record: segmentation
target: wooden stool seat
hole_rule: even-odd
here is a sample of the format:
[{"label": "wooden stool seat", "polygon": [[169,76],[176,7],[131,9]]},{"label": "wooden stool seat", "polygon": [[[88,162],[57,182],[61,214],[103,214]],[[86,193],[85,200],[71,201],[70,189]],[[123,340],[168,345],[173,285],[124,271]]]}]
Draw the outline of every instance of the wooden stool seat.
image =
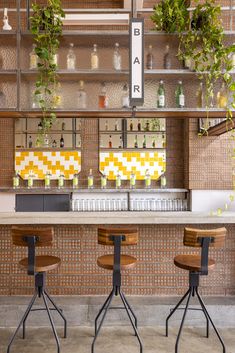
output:
[{"label": "wooden stool seat", "polygon": [[[199,255],[179,255],[174,258],[174,264],[178,267],[185,270],[196,272],[201,270],[201,256]],[[214,260],[209,258],[208,261],[208,269],[213,269],[215,265],[215,261]]]},{"label": "wooden stool seat", "polygon": [[[60,265],[61,259],[57,257],[53,256],[50,256],[44,255],[42,256],[36,256],[35,259],[35,272],[45,272],[56,269]],[[28,267],[28,258],[26,257],[19,261],[19,266],[22,268],[27,269]]]},{"label": "wooden stool seat", "polygon": [[[98,257],[97,262],[98,266],[105,269],[112,270],[113,270],[114,259],[114,255],[112,254],[108,254],[110,255],[104,255],[100,257]],[[138,260],[134,257],[127,255],[121,255],[121,260],[120,262],[121,266],[121,270],[125,270],[130,269],[134,267],[137,261]]]}]

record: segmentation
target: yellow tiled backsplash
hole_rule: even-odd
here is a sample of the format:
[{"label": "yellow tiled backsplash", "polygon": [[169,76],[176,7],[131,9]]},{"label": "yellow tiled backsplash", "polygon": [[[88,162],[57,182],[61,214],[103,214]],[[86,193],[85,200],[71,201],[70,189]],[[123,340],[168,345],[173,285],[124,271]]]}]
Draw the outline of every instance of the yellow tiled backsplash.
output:
[{"label": "yellow tiled backsplash", "polygon": [[166,166],[166,151],[156,152],[136,152],[132,151],[130,152],[100,152],[100,171],[106,174],[109,180],[115,180],[118,172],[124,180],[129,180],[132,172],[134,172],[137,180],[144,180],[146,171],[148,169],[151,176],[153,180],[157,180],[165,170]]},{"label": "yellow tiled backsplash", "polygon": [[74,174],[81,171],[81,151],[15,151],[15,170],[19,171],[20,176],[24,179],[28,177],[29,171],[33,171],[35,179],[43,179],[48,171],[52,174],[51,178],[56,179],[60,174],[64,175],[66,179],[72,179]]}]

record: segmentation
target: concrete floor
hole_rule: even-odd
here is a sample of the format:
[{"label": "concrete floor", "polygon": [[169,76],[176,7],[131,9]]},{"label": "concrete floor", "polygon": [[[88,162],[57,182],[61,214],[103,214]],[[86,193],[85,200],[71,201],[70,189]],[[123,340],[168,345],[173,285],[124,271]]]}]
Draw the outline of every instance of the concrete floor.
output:
[{"label": "concrete floor", "polygon": [[[139,353],[139,347],[136,338],[134,337],[130,328],[121,327],[105,327],[97,341],[95,353]],[[12,347],[11,353],[57,353],[54,338],[48,328],[41,328],[39,329],[29,329],[25,341],[18,337]],[[222,353],[222,349],[217,339],[212,332],[209,339],[202,336],[205,332],[205,329],[199,328],[185,328],[180,345],[179,353]],[[144,344],[144,353],[174,353],[174,348],[177,331],[175,328],[170,329],[168,339],[164,335],[164,329],[156,327],[142,327],[139,331]],[[68,338],[66,339],[61,339],[61,353],[90,353],[93,334],[93,329],[86,327],[81,327],[77,328],[70,328]],[[227,348],[226,353],[235,353],[235,329],[222,329],[221,332]],[[9,329],[0,329],[0,353],[6,353],[6,348],[9,338],[13,331]],[[58,329],[59,334],[62,334],[62,330]]]}]

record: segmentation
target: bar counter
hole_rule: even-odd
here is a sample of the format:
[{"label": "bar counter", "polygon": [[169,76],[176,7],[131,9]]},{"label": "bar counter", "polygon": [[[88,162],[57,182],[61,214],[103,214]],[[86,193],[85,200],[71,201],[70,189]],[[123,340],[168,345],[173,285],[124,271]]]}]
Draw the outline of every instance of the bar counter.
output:
[{"label": "bar counter", "polygon": [[221,216],[211,215],[207,212],[152,212],[148,211],[142,212],[132,212],[128,211],[124,212],[119,211],[117,212],[41,212],[0,212],[0,225],[25,224],[46,224],[82,225],[112,224],[134,224],[138,225],[147,224],[151,225],[158,224],[177,224],[181,225],[186,224],[235,224],[235,212],[224,212]]}]

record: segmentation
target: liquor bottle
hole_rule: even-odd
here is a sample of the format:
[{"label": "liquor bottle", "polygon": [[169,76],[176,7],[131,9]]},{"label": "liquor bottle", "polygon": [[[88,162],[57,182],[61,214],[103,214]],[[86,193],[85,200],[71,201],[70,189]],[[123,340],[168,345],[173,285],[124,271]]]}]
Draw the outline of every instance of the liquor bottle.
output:
[{"label": "liquor bottle", "polygon": [[228,96],[227,91],[225,85],[225,83],[223,82],[220,89],[217,94],[217,107],[219,108],[223,108],[224,110],[227,106],[228,102]]},{"label": "liquor bottle", "polygon": [[82,80],[79,81],[78,98],[78,109],[86,109],[87,107],[87,94],[84,88],[84,81]]},{"label": "liquor bottle", "polygon": [[167,184],[167,182],[164,170],[162,170],[162,174],[160,180],[161,188],[165,188]]},{"label": "liquor bottle", "polygon": [[130,131],[133,131],[133,123],[131,119],[130,124]]},{"label": "liquor bottle", "polygon": [[118,131],[119,129],[119,123],[117,119],[115,121],[115,131]]},{"label": "liquor bottle", "polygon": [[113,55],[113,66],[114,70],[121,70],[122,64],[122,59],[119,49],[119,43],[115,43],[115,47]]},{"label": "liquor bottle", "polygon": [[13,187],[14,189],[19,188],[20,184],[20,180],[19,171],[15,171],[15,175],[13,177]]},{"label": "liquor bottle", "polygon": [[136,182],[136,176],[134,172],[132,170],[130,177],[130,187],[131,189],[135,188]]},{"label": "liquor bottle", "polygon": [[150,130],[150,124],[148,119],[146,122],[145,131],[149,132]]},{"label": "liquor bottle", "polygon": [[129,108],[129,98],[128,85],[126,84],[124,84],[122,91],[122,108]]},{"label": "liquor bottle", "polygon": [[165,91],[164,84],[163,80],[160,80],[158,90],[158,94],[157,107],[160,108],[164,108],[165,106],[166,101],[165,98]]},{"label": "liquor bottle", "polygon": [[76,56],[74,52],[74,45],[75,44],[71,43],[69,45],[69,50],[67,56],[67,69],[70,70],[76,70]]},{"label": "liquor bottle", "polygon": [[30,70],[34,70],[37,69],[38,65],[37,67],[38,63],[38,57],[35,51],[36,45],[37,44],[33,44],[32,47],[32,51],[30,53],[30,64],[29,66]]},{"label": "liquor bottle", "polygon": [[137,135],[135,135],[134,146],[134,148],[138,148],[138,139]]},{"label": "liquor bottle", "polygon": [[168,69],[167,70],[171,69],[171,61],[170,54],[169,49],[170,51],[170,47],[171,46],[167,45],[166,46],[164,57],[164,69]]},{"label": "liquor bottle", "polygon": [[105,130],[108,131],[109,127],[108,122],[106,119],[105,126]]},{"label": "liquor bottle", "polygon": [[183,89],[182,81],[178,81],[178,85],[175,92],[176,102],[177,109],[178,108],[184,108],[185,106],[185,97]]},{"label": "liquor bottle", "polygon": [[101,90],[99,96],[99,107],[100,109],[104,109],[108,107],[108,100],[106,87],[105,83],[102,83]]},{"label": "liquor bottle", "polygon": [[96,70],[99,69],[99,58],[97,50],[97,44],[94,44],[93,46],[93,50],[91,54],[91,68],[92,70]]},{"label": "liquor bottle", "polygon": [[109,148],[112,148],[112,135],[109,135]]},{"label": "liquor bottle", "polygon": [[78,173],[74,173],[72,182],[73,188],[78,188]]},{"label": "liquor bottle", "polygon": [[30,170],[28,176],[27,182],[27,186],[28,188],[32,188],[33,186],[34,178],[33,180],[34,177],[33,172],[34,171]]},{"label": "liquor bottle", "polygon": [[156,141],[154,136],[153,135],[152,144],[152,148],[156,148]]},{"label": "liquor bottle", "polygon": [[60,148],[64,148],[64,139],[62,134],[61,133],[60,144]]},{"label": "liquor bottle", "polygon": [[149,172],[149,169],[146,169],[145,178],[145,188],[150,188],[151,186],[151,176]]},{"label": "liquor bottle", "polygon": [[118,171],[118,175],[117,173],[115,184],[116,184],[116,189],[122,188],[121,187],[121,176],[119,172]]},{"label": "liquor bottle", "polygon": [[120,136],[119,141],[119,149],[123,148],[123,145],[122,136]]},{"label": "liquor bottle", "polygon": [[49,189],[51,185],[51,173],[48,171],[47,170],[44,181],[44,185],[46,189]]},{"label": "liquor bottle", "polygon": [[148,70],[152,70],[153,68],[153,63],[154,59],[152,51],[152,45],[149,45],[146,63],[146,67]]},{"label": "liquor bottle", "polygon": [[104,189],[107,187],[107,177],[105,173],[101,176],[101,188]]},{"label": "liquor bottle", "polygon": [[64,187],[64,175],[62,174],[60,174],[58,178],[58,188],[60,189]]},{"label": "liquor bottle", "polygon": [[55,148],[57,147],[57,143],[56,140],[53,140],[52,147]]},{"label": "liquor bottle", "polygon": [[143,148],[146,148],[146,135],[144,135],[143,142]]},{"label": "liquor bottle", "polygon": [[141,124],[140,120],[138,120],[138,124],[137,127],[138,131],[141,131]]},{"label": "liquor bottle", "polygon": [[166,148],[166,138],[164,133],[162,133],[162,148]]},{"label": "liquor bottle", "polygon": [[32,148],[33,144],[31,135],[30,137],[29,135],[28,147],[31,148]]},{"label": "liquor bottle", "polygon": [[94,184],[94,179],[92,171],[92,169],[90,169],[88,177],[88,187],[89,189],[93,188]]},{"label": "liquor bottle", "polygon": [[63,99],[61,83],[59,81],[56,85],[54,95],[52,98],[52,102],[54,110],[55,109],[62,109],[63,107]]},{"label": "liquor bottle", "polygon": [[63,121],[61,125],[61,130],[64,131],[66,127],[66,125],[64,121]]},{"label": "liquor bottle", "polygon": [[200,82],[199,87],[196,93],[197,101],[197,108],[203,108],[204,106],[204,101],[203,88],[203,84],[204,83]]}]

